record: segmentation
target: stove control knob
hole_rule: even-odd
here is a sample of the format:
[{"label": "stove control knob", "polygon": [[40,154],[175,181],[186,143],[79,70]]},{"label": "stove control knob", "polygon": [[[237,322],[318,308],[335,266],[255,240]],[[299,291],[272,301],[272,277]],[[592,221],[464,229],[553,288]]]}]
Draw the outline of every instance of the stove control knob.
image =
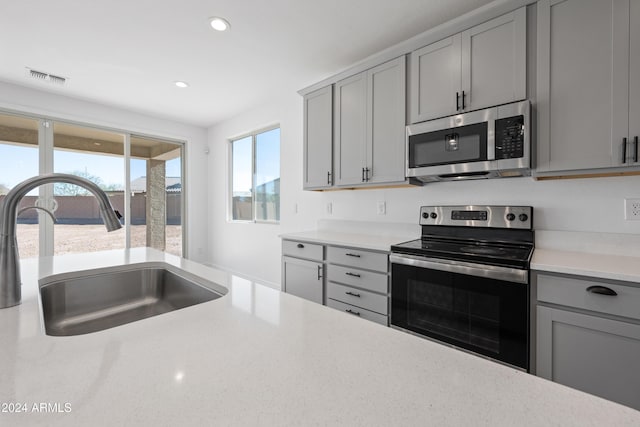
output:
[{"label": "stove control knob", "polygon": [[434,212],[433,211],[430,215],[432,219],[436,219],[438,215]]},{"label": "stove control knob", "polygon": [[515,218],[515,214],[511,213],[509,213],[506,215],[506,219],[509,221],[513,221]]},{"label": "stove control knob", "polygon": [[427,219],[429,216],[430,215],[426,212],[423,212],[422,214],[422,218]]},{"label": "stove control knob", "polygon": [[519,220],[523,222],[528,220],[528,215],[523,213],[519,215]]}]

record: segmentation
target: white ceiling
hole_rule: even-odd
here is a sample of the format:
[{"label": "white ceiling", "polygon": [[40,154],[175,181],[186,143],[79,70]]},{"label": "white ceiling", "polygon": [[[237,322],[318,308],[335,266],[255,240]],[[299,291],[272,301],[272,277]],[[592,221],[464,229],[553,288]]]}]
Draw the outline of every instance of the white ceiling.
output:
[{"label": "white ceiling", "polygon": [[[296,91],[325,78],[377,52],[485,4],[491,0],[130,0],[88,1],[66,0],[0,0],[0,80],[171,119],[199,126],[209,126],[255,106],[264,104],[286,91]],[[27,77],[26,67],[68,78],[67,84],[63,87]],[[215,32],[207,25],[210,16],[222,16],[231,23],[231,30],[224,33]],[[190,88],[179,89],[172,84],[177,80],[188,81]]]}]

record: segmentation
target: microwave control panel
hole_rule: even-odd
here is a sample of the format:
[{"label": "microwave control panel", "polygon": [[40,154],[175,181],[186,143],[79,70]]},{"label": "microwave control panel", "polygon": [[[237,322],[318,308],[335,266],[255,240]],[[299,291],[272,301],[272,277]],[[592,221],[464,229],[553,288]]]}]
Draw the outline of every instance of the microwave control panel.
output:
[{"label": "microwave control panel", "polygon": [[504,159],[519,158],[524,157],[524,146],[525,130],[524,115],[509,117],[495,120],[495,157],[497,160]]}]

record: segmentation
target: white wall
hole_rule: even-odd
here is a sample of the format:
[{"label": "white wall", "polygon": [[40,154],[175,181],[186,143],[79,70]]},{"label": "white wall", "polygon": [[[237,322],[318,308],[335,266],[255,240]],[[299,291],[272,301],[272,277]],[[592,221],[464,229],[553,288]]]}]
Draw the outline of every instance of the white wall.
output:
[{"label": "white wall", "polygon": [[125,110],[5,83],[0,82],[0,109],[23,113],[29,115],[71,121],[150,135],[187,141],[185,158],[186,166],[185,182],[187,206],[187,247],[188,257],[196,261],[204,261],[208,260],[207,182],[207,158],[204,152],[207,146],[206,129]]},{"label": "white wall", "polygon": [[[278,235],[285,232],[315,228],[316,221],[322,216],[316,213],[321,202],[319,195],[302,191],[302,98],[295,93],[283,95],[278,101],[266,106],[257,108],[209,129],[209,141],[211,152],[209,159],[210,187],[209,202],[209,213],[210,228],[209,245],[212,264],[279,287],[280,281],[280,264],[281,244]],[[228,221],[229,177],[229,140],[243,134],[269,126],[280,123],[281,131],[281,221],[279,225],[254,223],[241,223]],[[294,214],[294,202],[298,203],[298,215]]]},{"label": "white wall", "polygon": [[[539,230],[588,231],[640,234],[640,221],[624,221],[624,198],[640,198],[640,176],[542,181],[536,181],[531,178],[516,178],[427,184],[423,187],[319,192],[302,192],[302,98],[296,94],[287,94],[272,103],[210,128],[209,132],[211,181],[210,196],[210,246],[212,263],[275,285],[280,283],[281,254],[279,233],[316,229],[317,219],[361,220],[371,222],[400,223],[417,223],[419,207],[423,205],[466,204],[534,205],[534,227]],[[274,123],[281,123],[281,222],[279,226],[260,224],[239,224],[227,222],[228,174],[228,138]],[[376,215],[376,201],[386,201],[387,215]],[[325,213],[327,203],[333,203],[332,216]],[[298,206],[298,213],[293,213],[296,202]]]}]

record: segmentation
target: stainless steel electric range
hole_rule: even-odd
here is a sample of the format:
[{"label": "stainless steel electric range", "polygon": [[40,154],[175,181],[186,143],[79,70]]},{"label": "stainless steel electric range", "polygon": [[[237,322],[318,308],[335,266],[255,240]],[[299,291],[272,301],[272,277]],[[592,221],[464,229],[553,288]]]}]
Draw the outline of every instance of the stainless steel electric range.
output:
[{"label": "stainless steel electric range", "polygon": [[391,247],[391,326],[396,328],[449,344],[524,370],[529,371],[529,265],[534,247],[534,234],[532,226],[533,207],[524,206],[477,206],[425,206],[420,209],[421,238]]}]

